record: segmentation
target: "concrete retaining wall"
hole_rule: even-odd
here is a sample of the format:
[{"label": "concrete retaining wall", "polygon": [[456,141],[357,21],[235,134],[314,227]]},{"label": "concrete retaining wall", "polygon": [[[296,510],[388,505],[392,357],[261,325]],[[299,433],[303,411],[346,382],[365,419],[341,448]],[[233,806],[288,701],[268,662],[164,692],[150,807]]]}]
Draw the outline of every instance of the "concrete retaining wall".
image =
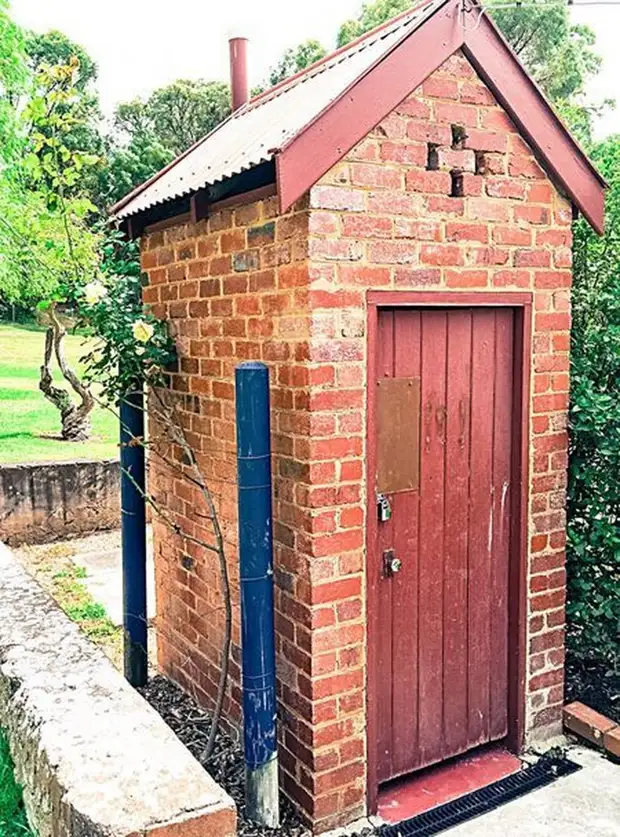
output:
[{"label": "concrete retaining wall", "polygon": [[120,466],[118,460],[38,463],[0,466],[0,539],[12,545],[23,543],[41,543],[69,536],[118,527],[120,523]]},{"label": "concrete retaining wall", "polygon": [[156,713],[126,682],[102,653],[90,643],[30,576],[23,570],[9,550],[0,544],[0,725],[8,736],[18,782],[24,786],[24,799],[30,823],[41,837],[233,837],[237,825],[234,802],[208,775]]}]

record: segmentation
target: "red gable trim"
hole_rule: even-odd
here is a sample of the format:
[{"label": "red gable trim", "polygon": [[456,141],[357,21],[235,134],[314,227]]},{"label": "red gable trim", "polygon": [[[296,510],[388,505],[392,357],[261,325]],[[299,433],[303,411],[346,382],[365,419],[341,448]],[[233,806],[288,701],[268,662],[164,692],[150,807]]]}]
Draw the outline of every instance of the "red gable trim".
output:
[{"label": "red gable trim", "polygon": [[276,169],[281,211],[286,211],[355,145],[462,45],[462,29],[459,19],[459,0],[450,1],[412,33],[403,37],[390,53],[382,57],[301,131],[286,144],[276,158]]},{"label": "red gable trim", "polygon": [[484,14],[478,27],[465,33],[464,52],[540,159],[550,175],[559,182],[598,234],[602,234],[604,227],[605,182],[547,101],[543,94],[527,73],[491,20]]},{"label": "red gable trim", "polygon": [[284,146],[275,159],[281,211],[286,211],[371,130],[460,47],[466,54],[524,136],[538,154],[547,170],[564,189],[598,233],[604,229],[604,182],[484,12],[476,25],[471,24],[476,15],[468,15],[464,23],[473,27],[464,31],[460,0],[448,0],[447,4],[399,43]]}]

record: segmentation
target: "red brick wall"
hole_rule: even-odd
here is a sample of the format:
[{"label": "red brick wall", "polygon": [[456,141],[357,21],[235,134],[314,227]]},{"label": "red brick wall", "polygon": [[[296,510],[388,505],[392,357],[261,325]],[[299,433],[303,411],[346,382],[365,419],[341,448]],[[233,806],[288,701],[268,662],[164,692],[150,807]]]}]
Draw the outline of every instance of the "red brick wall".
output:
[{"label": "red brick wall", "polygon": [[[365,300],[367,289],[421,290],[532,291],[534,295],[531,448],[529,655],[527,726],[529,738],[559,730],[563,675],[565,491],[567,454],[566,419],[568,391],[571,261],[571,208],[551,184],[506,115],[463,57],[455,55],[310,191],[310,249],[312,268],[309,298],[311,316],[310,365],[327,380],[311,385],[309,407],[313,426],[319,427],[311,442],[311,457],[325,469],[326,479],[313,487],[309,500],[313,510],[312,551],[321,573],[313,594],[314,613],[312,697],[317,716],[325,720],[315,731],[315,760],[327,770],[314,780],[325,800],[328,825],[363,811],[366,781],[360,757],[365,747],[365,656],[364,589],[366,382],[367,345]],[[450,197],[454,168],[462,170],[462,197]],[[453,125],[463,126],[467,135],[462,148],[453,149]],[[428,143],[433,143],[437,170],[428,170]]]},{"label": "red brick wall", "polygon": [[[531,452],[527,720],[530,738],[559,729],[563,674],[565,492],[566,476],[571,209],[544,174],[525,143],[464,58],[456,54],[310,191],[309,204],[274,222],[275,243],[250,230],[275,216],[274,202],[243,208],[192,228],[185,226],[145,238],[144,263],[151,279],[146,298],[173,321],[181,349],[181,372],[172,376],[175,388],[190,397],[187,419],[194,443],[217,490],[234,564],[235,529],[234,444],[232,375],[236,361],[258,356],[272,365],[279,674],[282,785],[320,830],[355,819],[366,811],[365,576],[366,292],[370,289],[445,289],[534,292]],[[221,625],[213,560],[162,532],[156,531],[161,666],[207,703],[213,693]],[[153,478],[184,525],[195,525],[195,496],[167,475]],[[229,717],[239,718],[237,629]],[[183,565],[186,552],[194,562],[189,572]]]},{"label": "red brick wall", "polygon": [[[183,426],[215,498],[227,548],[234,603],[234,629],[230,684],[224,709],[232,731],[241,719],[236,483],[234,404],[234,367],[243,360],[260,359],[271,366],[275,504],[275,541],[278,588],[278,649],[283,660],[282,683],[286,684],[286,665],[308,666],[307,655],[309,616],[304,614],[298,591],[307,575],[293,548],[295,536],[308,528],[305,514],[294,504],[300,481],[307,481],[307,350],[308,342],[307,283],[307,212],[300,206],[286,216],[276,218],[276,199],[270,199],[224,211],[194,225],[188,223],[143,236],[142,263],[150,281],[143,295],[158,316],[168,319],[178,347],[179,367],[170,374],[170,388],[176,395]],[[224,626],[217,555],[172,532],[168,524],[154,514],[154,530],[157,597],[158,658],[161,669],[191,692],[201,703],[212,706],[217,686]],[[159,504],[184,533],[214,544],[201,491],[182,475],[191,474],[178,447],[163,444],[163,454],[177,463],[171,468],[156,455],[150,457],[150,485]],[[152,413],[150,430],[154,440],[168,441]]]}]

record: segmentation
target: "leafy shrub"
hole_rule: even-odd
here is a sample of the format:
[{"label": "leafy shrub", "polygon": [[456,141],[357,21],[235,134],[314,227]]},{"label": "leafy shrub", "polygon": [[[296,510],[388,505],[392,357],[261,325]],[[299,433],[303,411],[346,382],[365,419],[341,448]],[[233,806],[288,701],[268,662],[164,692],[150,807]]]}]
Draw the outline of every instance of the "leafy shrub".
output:
[{"label": "leafy shrub", "polygon": [[0,730],[0,836],[5,837],[32,837],[32,833],[29,829],[23,804],[22,791],[15,781],[12,763],[7,740]]},{"label": "leafy shrub", "polygon": [[620,137],[614,137],[600,144],[593,156],[609,183],[605,236],[598,239],[582,220],[575,227],[570,432],[568,579],[569,648],[578,659],[598,659],[616,667],[620,664]]}]

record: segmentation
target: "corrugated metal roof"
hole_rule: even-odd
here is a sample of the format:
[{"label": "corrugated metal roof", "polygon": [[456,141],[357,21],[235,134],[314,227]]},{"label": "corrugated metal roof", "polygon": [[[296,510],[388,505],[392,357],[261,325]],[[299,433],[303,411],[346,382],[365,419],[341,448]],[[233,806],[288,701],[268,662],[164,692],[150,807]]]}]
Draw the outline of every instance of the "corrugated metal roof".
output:
[{"label": "corrugated metal roof", "polygon": [[230,116],[227,120],[156,176],[119,203],[115,209],[115,218],[122,219],[169,200],[186,195],[240,173],[272,159],[280,148],[298,133],[355,81],[444,4],[447,0],[431,0],[420,5],[342,51],[337,52],[300,75],[264,94]]}]

